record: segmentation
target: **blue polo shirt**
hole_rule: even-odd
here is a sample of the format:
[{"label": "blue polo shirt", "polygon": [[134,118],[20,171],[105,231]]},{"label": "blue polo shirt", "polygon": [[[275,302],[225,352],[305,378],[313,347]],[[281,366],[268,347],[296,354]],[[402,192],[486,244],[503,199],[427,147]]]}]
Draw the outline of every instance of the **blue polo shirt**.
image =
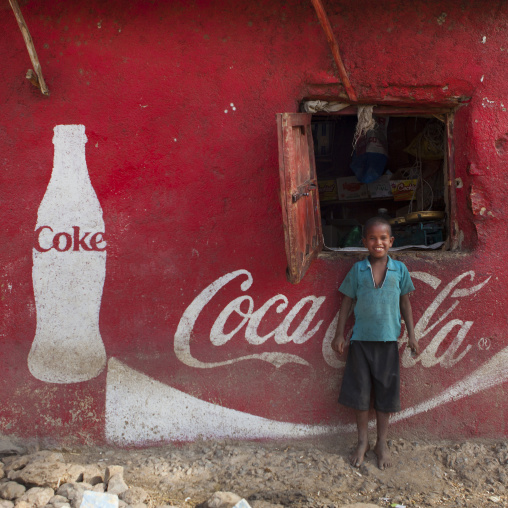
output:
[{"label": "blue polo shirt", "polygon": [[375,287],[371,264],[368,259],[355,263],[340,286],[339,291],[356,301],[354,309],[355,321],[351,340],[376,341],[397,341],[401,331],[400,297],[415,289],[406,266],[401,262],[392,259],[388,256],[386,276],[380,289]]}]

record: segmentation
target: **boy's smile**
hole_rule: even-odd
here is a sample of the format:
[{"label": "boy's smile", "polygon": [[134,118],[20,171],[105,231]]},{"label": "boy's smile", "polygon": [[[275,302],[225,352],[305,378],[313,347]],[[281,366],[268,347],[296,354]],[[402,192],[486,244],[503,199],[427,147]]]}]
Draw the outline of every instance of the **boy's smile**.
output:
[{"label": "boy's smile", "polygon": [[371,257],[375,259],[381,259],[387,256],[389,249],[393,246],[394,238],[391,234],[391,230],[389,226],[385,224],[374,224],[366,231],[362,240],[364,245],[368,250]]}]

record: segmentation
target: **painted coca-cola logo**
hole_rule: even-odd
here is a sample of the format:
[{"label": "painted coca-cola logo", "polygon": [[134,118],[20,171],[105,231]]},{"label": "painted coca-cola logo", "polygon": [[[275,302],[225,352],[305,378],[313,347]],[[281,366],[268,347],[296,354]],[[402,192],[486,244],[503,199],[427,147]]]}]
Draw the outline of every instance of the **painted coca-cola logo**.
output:
[{"label": "painted coca-cola logo", "polygon": [[[306,296],[296,303],[271,332],[260,336],[258,329],[268,311],[273,308],[279,314],[288,309],[289,301],[285,295],[279,294],[270,298],[256,310],[252,296],[245,294],[235,298],[227,304],[217,316],[210,330],[210,341],[215,346],[223,346],[236,335],[242,333],[249,344],[260,346],[272,339],[276,344],[283,345],[290,343],[301,344],[319,336],[324,320],[320,320],[310,329],[311,323],[326,299],[324,296]],[[418,340],[425,344],[418,358],[413,359],[406,351],[402,357],[402,365],[408,369],[419,363],[424,367],[431,367],[438,364],[445,368],[451,367],[463,359],[470,349],[471,344],[461,349],[463,343],[473,325],[473,321],[457,319],[445,320],[459,304],[461,300],[481,290],[489,282],[490,277],[479,283],[468,287],[458,287],[465,281],[473,282],[475,275],[474,271],[468,271],[457,276],[437,293],[430,305],[425,309],[415,326],[415,333]],[[238,270],[219,278],[200,293],[184,312],[175,335],[174,346],[175,352],[180,361],[192,367],[203,368],[212,368],[253,359],[269,362],[278,367],[287,363],[309,364],[303,357],[283,352],[263,352],[226,360],[221,362],[204,362],[195,358],[191,352],[191,344],[194,326],[201,313],[219,291],[234,281],[239,285],[239,290],[245,292],[253,285],[252,274],[246,270]],[[338,316],[338,312],[324,333],[322,350],[324,359],[329,366],[340,369],[344,364],[331,349],[330,345],[336,331]],[[412,277],[425,283],[435,291],[443,284],[440,279],[425,272],[412,272]],[[241,320],[233,330],[225,332],[227,322],[234,315]],[[437,352],[441,344],[448,341],[450,334],[455,336],[445,352],[437,356]],[[308,310],[295,328],[293,323],[304,307]],[[451,305],[444,311],[445,301],[451,301]],[[431,325],[431,321],[438,313],[442,313]],[[287,332],[291,329],[295,330],[291,333]]]},{"label": "painted coca-cola logo", "polygon": [[[314,367],[305,357],[283,351],[291,343],[297,345],[312,340],[321,342],[323,360],[332,368],[341,369],[345,364],[330,347],[338,323],[338,311],[326,328],[324,319],[313,322],[326,300],[324,296],[305,296],[290,308],[288,297],[282,294],[274,295],[256,308],[253,297],[247,293],[253,286],[254,280],[249,270],[237,270],[220,277],[202,290],[184,311],[174,337],[174,350],[179,361],[194,369],[213,369],[251,360],[267,362],[278,368],[287,364],[297,364],[306,372]],[[222,400],[219,404],[208,402],[155,380],[151,376],[132,369],[115,358],[109,359],[106,404],[106,435],[109,441],[124,444],[168,440],[188,440],[211,437],[263,438],[298,437],[355,430],[353,424],[318,425],[272,420],[227,407]],[[415,359],[404,349],[401,363],[406,369],[418,365],[425,368],[436,366],[449,369],[469,355],[473,346],[467,343],[467,338],[474,324],[472,320],[451,316],[462,301],[477,293],[490,281],[490,276],[475,284],[475,271],[466,271],[447,283],[426,272],[412,272],[411,276],[433,292],[433,299],[417,319],[415,330],[421,346],[421,354]],[[508,348],[505,348],[467,375],[439,393],[408,407],[391,418],[394,423],[489,388],[508,380]],[[215,349],[224,346],[235,337],[259,348],[260,352],[246,355],[241,353],[231,358],[231,347],[222,361],[205,361],[194,356],[194,338],[200,317],[205,315],[211,344]],[[240,294],[215,310],[222,291],[236,291]],[[282,315],[274,326],[273,313]],[[273,342],[281,347],[281,351],[273,351]],[[195,349],[203,359],[202,346]],[[150,420],[150,428],[143,424]]]},{"label": "painted coca-cola logo", "polygon": [[[53,234],[53,229],[49,226],[41,226],[35,230],[34,247],[38,252],[47,252],[54,248],[57,252],[74,251],[103,251],[106,249],[105,232],[95,232],[97,233],[88,232],[80,233],[80,226],[72,226],[73,231],[72,235],[66,232],[60,232]],[[46,228],[52,234],[45,246],[41,245],[41,235]],[[87,237],[91,235],[89,239],[87,244]]]}]

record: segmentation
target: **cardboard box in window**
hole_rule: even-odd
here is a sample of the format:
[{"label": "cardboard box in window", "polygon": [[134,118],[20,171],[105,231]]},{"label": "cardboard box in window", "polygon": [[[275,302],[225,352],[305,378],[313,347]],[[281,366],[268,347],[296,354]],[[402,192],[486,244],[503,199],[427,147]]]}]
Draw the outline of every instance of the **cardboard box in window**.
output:
[{"label": "cardboard box in window", "polygon": [[413,179],[409,180],[391,180],[391,190],[393,195],[394,201],[408,201],[412,199],[415,193],[417,186],[417,179]]},{"label": "cardboard box in window", "polygon": [[337,190],[337,182],[333,179],[331,180],[324,180],[318,181],[318,187],[319,197],[320,201],[329,201],[338,199]]},{"label": "cardboard box in window", "polygon": [[367,184],[362,183],[357,180],[353,175],[352,177],[345,177],[337,178],[338,196],[339,200],[350,200],[363,199],[368,198],[368,189]]},{"label": "cardboard box in window", "polygon": [[392,197],[392,191],[390,179],[390,175],[384,175],[379,178],[373,182],[367,184],[369,195],[372,198],[381,198]]}]

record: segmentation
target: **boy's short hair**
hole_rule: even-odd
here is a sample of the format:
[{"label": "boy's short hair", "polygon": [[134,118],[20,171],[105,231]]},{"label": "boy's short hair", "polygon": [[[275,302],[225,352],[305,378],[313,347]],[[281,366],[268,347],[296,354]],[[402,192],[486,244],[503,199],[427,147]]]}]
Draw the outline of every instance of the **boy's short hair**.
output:
[{"label": "boy's short hair", "polygon": [[367,231],[372,227],[376,225],[384,225],[388,227],[390,232],[390,236],[392,236],[392,232],[391,225],[389,221],[383,217],[375,216],[376,217],[369,218],[365,223],[362,234],[363,238],[366,238]]}]

